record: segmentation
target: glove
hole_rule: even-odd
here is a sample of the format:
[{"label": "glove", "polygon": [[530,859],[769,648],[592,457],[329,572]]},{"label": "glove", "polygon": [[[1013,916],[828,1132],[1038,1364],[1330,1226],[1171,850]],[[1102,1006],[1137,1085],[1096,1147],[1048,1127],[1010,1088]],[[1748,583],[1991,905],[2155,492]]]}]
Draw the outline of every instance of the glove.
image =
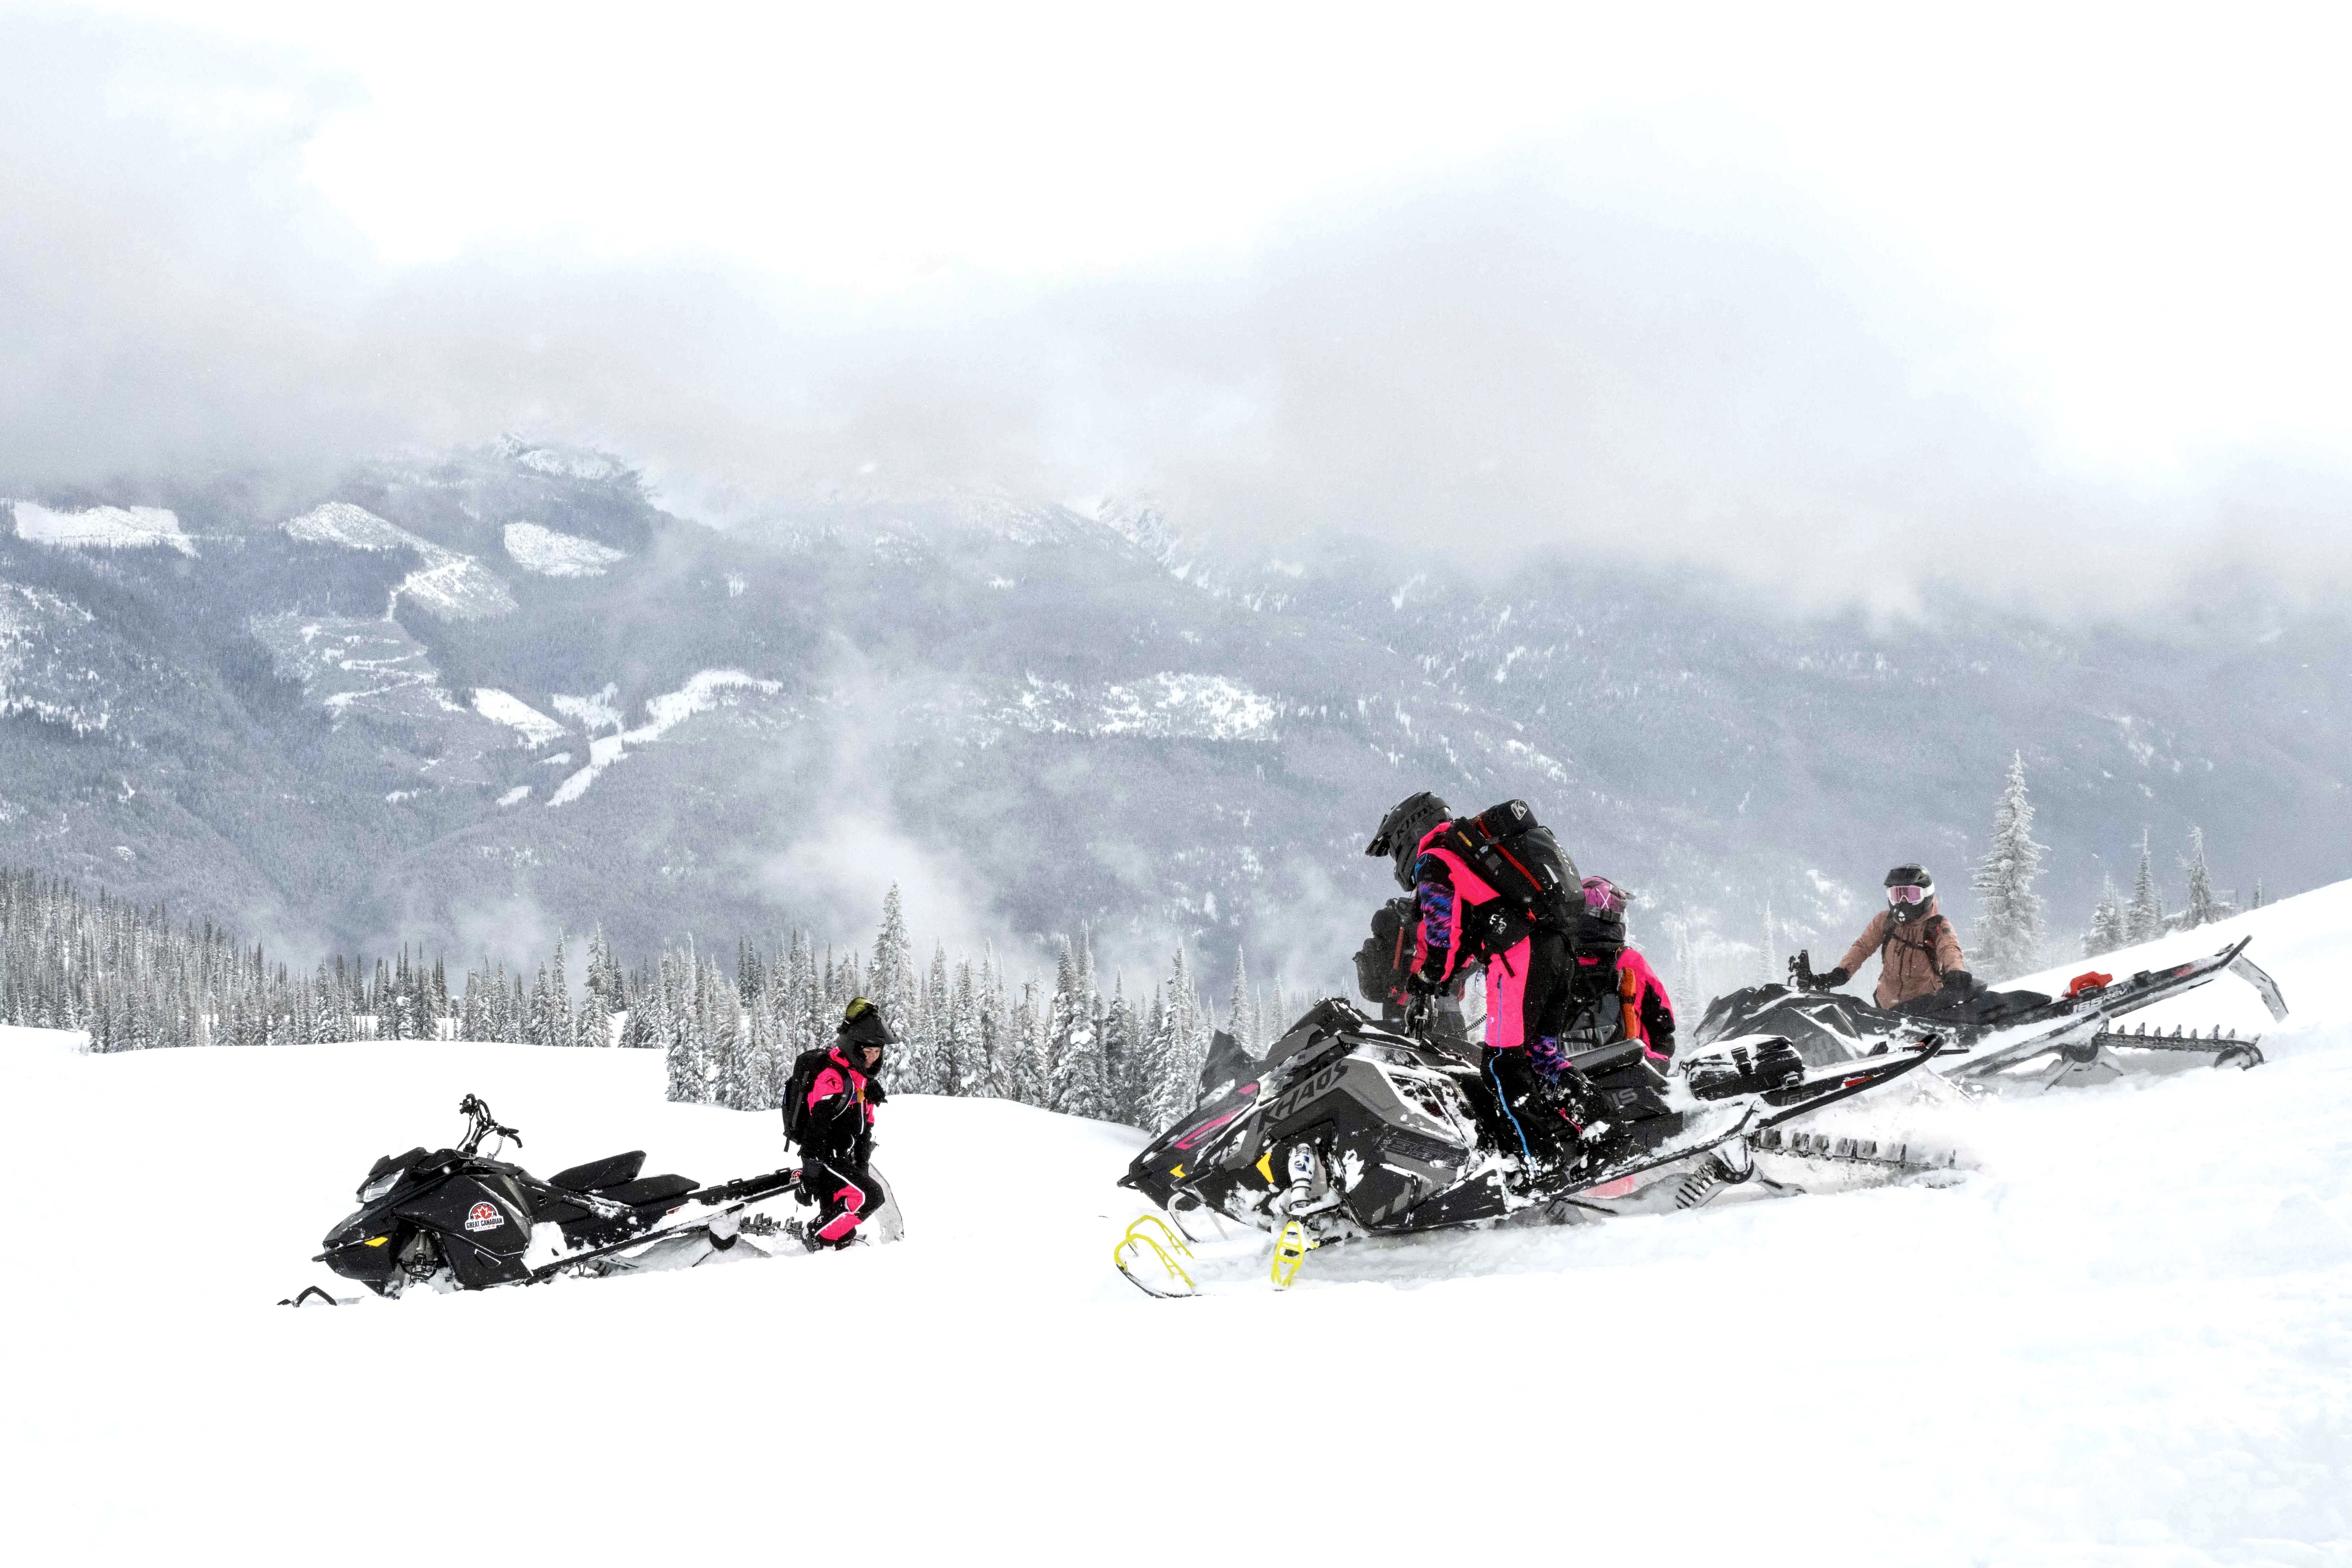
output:
[{"label": "glove", "polygon": [[1569,1056],[1557,1037],[1538,1037],[1528,1044],[1527,1052],[1528,1064],[1540,1078],[1556,1088],[1570,1069]]},{"label": "glove", "polygon": [[1822,991],[1833,990],[1846,984],[1852,977],[1849,971],[1840,965],[1815,976],[1813,988]]},{"label": "glove", "polygon": [[1429,978],[1416,970],[1407,973],[1405,987],[1410,994],[1416,996],[1437,996],[1444,988],[1442,983]]},{"label": "glove", "polygon": [[1972,992],[1974,988],[1973,975],[1964,970],[1955,970],[1946,973],[1943,979],[1943,986],[1948,991],[1965,995]]}]

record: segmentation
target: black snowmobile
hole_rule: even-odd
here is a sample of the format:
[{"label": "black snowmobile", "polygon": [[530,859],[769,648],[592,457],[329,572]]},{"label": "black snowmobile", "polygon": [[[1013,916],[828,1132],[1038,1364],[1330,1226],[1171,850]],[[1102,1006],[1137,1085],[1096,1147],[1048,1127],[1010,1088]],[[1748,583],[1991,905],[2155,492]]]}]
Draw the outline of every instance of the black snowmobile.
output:
[{"label": "black snowmobile", "polygon": [[1678,1079],[1657,1071],[1637,1040],[1604,1046],[1573,1058],[1565,1090],[1582,1129],[1571,1152],[1555,1154],[1512,1116],[1481,1050],[1433,1041],[1421,1018],[1403,1031],[1375,1023],[1344,1001],[1328,999],[1307,1014],[1274,1046],[1265,1061],[1152,1142],[1120,1181],[1162,1208],[1185,1237],[1167,1234],[1155,1215],[1138,1222],[1116,1253],[1123,1273],[1150,1294],[1190,1294],[1191,1279],[1174,1258],[1194,1236],[1185,1219],[1202,1211],[1278,1236],[1275,1279],[1308,1247],[1352,1237],[1402,1234],[1509,1220],[1556,1221],[1654,1208],[1692,1207],[1753,1174],[1748,1144],[1783,1122],[1893,1080],[1926,1063],[1939,1048],[1932,1037],[1871,1061],[1812,1073],[1784,1040],[1753,1039],[1686,1062]]},{"label": "black snowmobile", "polygon": [[[1979,991],[1962,998],[1947,992],[1893,1008],[1880,1008],[1859,997],[1811,991],[1809,954],[1801,952],[1790,961],[1790,985],[1764,984],[1732,993],[1712,1003],[1692,1037],[1698,1047],[1759,1033],[1787,1038],[1811,1068],[1832,1068],[1934,1034],[1944,1045],[1936,1069],[1943,1078],[1974,1088],[2101,1082],[2137,1068],[2194,1055],[2210,1058],[2212,1065],[2249,1068],[2263,1061],[2258,1038],[2214,1029],[2210,1036],[2123,1031],[2114,1019],[2203,985],[2226,971],[2252,984],[2275,1021],[2288,1015],[2279,986],[2245,954],[2247,937],[2207,957],[2118,979],[2094,971],[2078,977],[2063,996],[2021,990]],[[2049,1066],[2038,1074],[2023,1070],[2046,1058]]]},{"label": "black snowmobile", "polygon": [[[361,1209],[331,1230],[317,1261],[383,1296],[394,1298],[412,1283],[462,1289],[544,1281],[564,1272],[592,1275],[699,1264],[748,1240],[761,1256],[774,1249],[803,1250],[798,1220],[780,1219],[764,1205],[799,1197],[800,1172],[789,1168],[706,1187],[678,1174],[640,1175],[646,1154],[637,1150],[573,1166],[543,1182],[520,1167],[478,1152],[486,1138],[522,1144],[519,1131],[497,1122],[488,1104],[469,1094],[457,1108],[468,1125],[457,1146],[429,1152],[421,1147],[377,1160],[357,1190]],[[869,1240],[896,1240],[900,1231],[897,1206],[885,1184],[885,1203],[859,1229]],[[312,1286],[289,1304],[332,1297]]]}]

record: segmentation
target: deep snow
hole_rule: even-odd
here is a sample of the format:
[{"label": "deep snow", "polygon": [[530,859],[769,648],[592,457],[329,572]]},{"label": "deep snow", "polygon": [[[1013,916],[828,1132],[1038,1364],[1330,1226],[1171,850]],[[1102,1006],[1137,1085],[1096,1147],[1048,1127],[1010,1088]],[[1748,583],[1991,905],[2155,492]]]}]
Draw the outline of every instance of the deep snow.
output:
[{"label": "deep snow", "polygon": [[[12,1321],[0,1487],[17,1561],[229,1557],[248,1563],[589,1562],[1341,1561],[1974,1563],[2352,1563],[2352,1015],[2339,996],[2352,930],[2352,883],[2242,918],[2296,1016],[2267,1037],[2270,1066],[1930,1109],[1984,1165],[1963,1184],[1746,1205],[1571,1229],[1463,1235],[1316,1253],[1297,1289],[1154,1303],[1118,1280],[1107,1254],[1137,1203],[1110,1184],[1139,1135],[1000,1103],[908,1099],[885,1108],[879,1154],[907,1211],[908,1241],[846,1255],[292,1313],[268,1304],[325,1274],[306,1260],[376,1153],[455,1136],[458,1096],[478,1091],[529,1140],[522,1159],[540,1172],[628,1146],[702,1180],[772,1168],[782,1156],[772,1118],[663,1103],[659,1060],[635,1053],[403,1043],[88,1058],[29,1030],[0,1038],[0,1125],[20,1223],[0,1275]],[[2256,1025],[2260,1004],[2231,979],[2171,1005],[2167,1021]],[[2229,932],[2204,931],[2158,950],[2209,951]]]}]

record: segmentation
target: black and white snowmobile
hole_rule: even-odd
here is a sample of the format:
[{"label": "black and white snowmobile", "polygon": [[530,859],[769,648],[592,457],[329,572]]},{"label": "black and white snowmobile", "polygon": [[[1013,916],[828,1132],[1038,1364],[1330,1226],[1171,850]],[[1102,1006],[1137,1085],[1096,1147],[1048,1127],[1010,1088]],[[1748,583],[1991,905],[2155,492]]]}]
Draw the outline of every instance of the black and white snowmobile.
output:
[{"label": "black and white snowmobile", "polygon": [[[520,1167],[479,1152],[486,1138],[521,1144],[520,1133],[496,1121],[487,1103],[468,1094],[458,1107],[468,1126],[457,1146],[429,1152],[422,1147],[377,1160],[357,1190],[361,1209],[331,1229],[316,1261],[387,1298],[414,1284],[463,1289],[541,1282],[565,1273],[589,1275],[695,1266],[729,1254],[761,1256],[806,1250],[803,1226],[790,1211],[799,1197],[800,1172],[789,1168],[706,1187],[680,1174],[640,1175],[646,1154],[636,1150],[572,1167],[543,1182]],[[904,1232],[897,1204],[883,1182],[885,1201],[856,1232],[869,1242],[895,1241]],[[331,1296],[313,1286],[292,1302]]]},{"label": "black and white snowmobile", "polygon": [[2244,955],[2249,937],[2206,957],[2117,978],[2093,971],[2078,976],[2063,996],[2021,990],[1979,992],[1962,999],[1943,994],[1889,1010],[1855,996],[1811,991],[1809,957],[1801,952],[1790,962],[1792,984],[1751,986],[1712,1002],[1692,1037],[1698,1047],[1759,1032],[1788,1038],[1810,1067],[1828,1069],[1933,1034],[1945,1043],[1935,1069],[1945,1079],[1975,1089],[2101,1082],[2135,1069],[2202,1056],[2215,1066],[2251,1068],[2263,1061],[2258,1038],[2216,1029],[2207,1036],[2126,1031],[2114,1026],[2118,1017],[2201,986],[2227,971],[2252,984],[2275,1021],[2288,1015],[2276,982]]},{"label": "black and white snowmobile", "polygon": [[1938,1049],[1931,1038],[1874,1060],[1811,1073],[1784,1040],[1752,1037],[1690,1060],[1674,1079],[1655,1069],[1638,1041],[1604,1046],[1572,1058],[1566,1094],[1579,1108],[1580,1131],[1569,1152],[1555,1152],[1511,1115],[1480,1049],[1434,1042],[1425,1031],[1376,1024],[1346,1002],[1331,998],[1307,1013],[1274,1046],[1265,1061],[1152,1142],[1120,1180],[1163,1209],[1181,1237],[1154,1215],[1137,1222],[1114,1252],[1123,1273],[1150,1294],[1191,1294],[1192,1282],[1181,1258],[1203,1238],[1187,1219],[1210,1214],[1277,1237],[1272,1275],[1283,1285],[1307,1248],[1339,1240],[1512,1221],[1570,1222],[1591,1215],[1694,1206],[1754,1176],[1748,1142],[1794,1118],[1876,1088],[1918,1068]]}]

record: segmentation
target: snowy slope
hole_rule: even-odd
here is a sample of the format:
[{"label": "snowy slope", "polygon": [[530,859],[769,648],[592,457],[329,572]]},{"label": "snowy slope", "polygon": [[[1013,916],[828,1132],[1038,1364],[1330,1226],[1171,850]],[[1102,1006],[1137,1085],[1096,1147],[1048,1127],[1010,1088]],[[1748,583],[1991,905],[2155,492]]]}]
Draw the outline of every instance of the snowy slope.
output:
[{"label": "snowy slope", "polygon": [[235,1554],[238,1561],[415,1562],[461,1542],[478,1559],[586,1563],[1429,1561],[1961,1563],[2352,1563],[2352,1029],[2325,992],[2352,958],[2352,885],[2243,917],[2298,1015],[2265,1067],[1956,1108],[1986,1169],[1961,1185],[1746,1205],[1577,1229],[1466,1235],[1317,1253],[1298,1289],[1153,1303],[1116,1279],[1106,1254],[1135,1200],[1109,1184],[1139,1137],[1011,1105],[910,1098],[885,1108],[878,1163],[897,1183],[909,1230],[901,1247],[646,1278],[289,1314],[266,1304],[324,1273],[305,1261],[376,1153],[452,1136],[467,1089],[523,1129],[537,1170],[631,1146],[702,1180],[772,1167],[780,1154],[772,1118],[666,1104],[651,1055],[408,1044],[81,1058],[31,1031],[0,1038],[0,1141],[19,1176],[19,1231],[0,1274],[18,1349],[0,1420],[0,1492],[26,1562]]},{"label": "snowy slope", "polygon": [[192,558],[197,553],[194,543],[184,533],[174,512],[163,508],[100,506],[79,510],[59,510],[22,500],[12,503],[16,534],[26,541],[65,548],[110,550],[168,547]]},{"label": "snowy slope", "polygon": [[509,556],[527,571],[552,577],[587,577],[603,575],[610,565],[626,558],[625,552],[590,540],[529,522],[507,523],[502,531],[502,542]]},{"label": "snowy slope", "polygon": [[404,549],[415,552],[422,563],[392,591],[385,616],[392,619],[404,595],[441,619],[462,621],[493,618],[513,613],[517,606],[509,587],[475,557],[446,548],[350,502],[327,502],[283,523],[284,532],[298,540],[371,552]]}]

